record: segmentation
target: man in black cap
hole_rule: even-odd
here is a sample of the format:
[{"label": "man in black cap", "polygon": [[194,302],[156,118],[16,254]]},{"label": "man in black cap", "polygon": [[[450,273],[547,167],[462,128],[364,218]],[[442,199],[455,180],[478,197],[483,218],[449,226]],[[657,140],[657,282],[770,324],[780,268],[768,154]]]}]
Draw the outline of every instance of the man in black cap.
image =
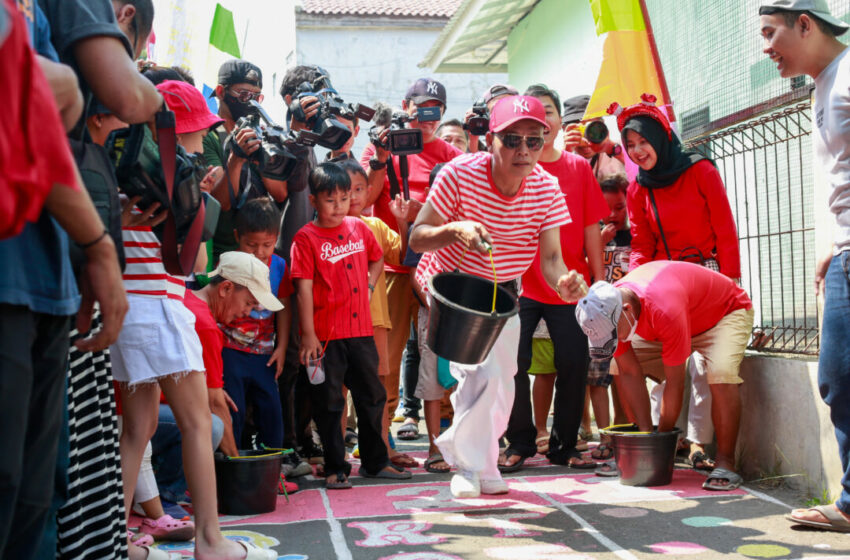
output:
[{"label": "man in black cap", "polygon": [[[463,152],[436,136],[439,121],[420,122],[415,118],[419,107],[439,107],[443,114],[446,106],[446,91],[443,84],[430,78],[420,78],[410,85],[402,102],[402,109],[414,118],[407,126],[421,130],[423,139],[423,152],[408,156],[410,207],[408,221],[413,222],[426,199],[430,173],[434,166],[451,160]],[[418,313],[419,304],[411,288],[409,268],[386,264],[387,287],[391,326],[388,340],[389,360],[388,409],[392,414],[398,402],[398,385],[400,373],[401,355],[409,337],[411,321]],[[387,172],[387,164],[391,155],[389,151],[370,144],[365,148],[360,161],[369,176],[369,193],[365,206],[374,204],[373,215],[381,219],[393,229],[397,231],[396,221],[389,209],[390,197],[390,184]],[[418,411],[407,410],[405,422],[398,430],[398,437],[402,439],[416,439],[418,435]],[[392,156],[392,168],[399,185],[402,185],[399,156]]]},{"label": "man in black cap", "polygon": [[[503,84],[497,83],[489,87],[482,96],[481,100],[486,106],[489,112],[498,100],[505,96],[519,95],[518,89],[508,84]],[[472,153],[479,151],[479,136],[468,134],[468,152]],[[464,116],[465,125],[475,114],[471,107]]]},{"label": "man in black cap", "polygon": [[239,150],[225,150],[225,139],[232,133],[239,118],[249,115],[251,111],[250,100],[262,103],[262,73],[259,67],[245,60],[235,59],[225,62],[219,69],[217,85],[212,95],[219,100],[218,114],[225,122],[209,133],[203,140],[206,164],[226,170],[228,177],[221,173],[211,194],[218,200],[222,208],[213,241],[213,265],[223,252],[239,249],[233,234],[233,222],[236,208],[232,208],[232,195],[241,201],[262,196],[269,196],[277,202],[285,201],[287,194],[287,185],[285,181],[279,181],[261,176],[252,163],[245,167],[246,158],[258,150],[261,143],[253,129],[246,128],[237,132],[232,140]]}]

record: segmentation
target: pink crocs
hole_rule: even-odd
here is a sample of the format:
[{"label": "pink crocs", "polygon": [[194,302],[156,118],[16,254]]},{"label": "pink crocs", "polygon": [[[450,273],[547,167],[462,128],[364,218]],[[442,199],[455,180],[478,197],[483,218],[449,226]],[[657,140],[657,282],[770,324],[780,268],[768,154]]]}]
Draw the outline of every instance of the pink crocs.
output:
[{"label": "pink crocs", "polygon": [[143,519],[138,531],[153,536],[156,540],[173,541],[190,541],[194,535],[195,524],[188,517],[178,520],[167,514],[156,520],[148,518]]}]

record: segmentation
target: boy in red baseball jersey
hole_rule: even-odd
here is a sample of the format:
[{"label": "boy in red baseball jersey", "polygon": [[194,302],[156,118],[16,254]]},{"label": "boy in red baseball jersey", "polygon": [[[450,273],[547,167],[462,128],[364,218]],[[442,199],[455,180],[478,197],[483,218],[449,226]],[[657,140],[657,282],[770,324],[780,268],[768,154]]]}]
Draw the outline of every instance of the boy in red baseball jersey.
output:
[{"label": "boy in red baseball jersey", "polygon": [[410,478],[410,472],[392,466],[382,437],[381,418],[386,399],[386,392],[378,377],[378,355],[374,339],[370,306],[370,295],[383,268],[382,251],[366,223],[348,215],[351,183],[347,172],[336,163],[323,163],[315,168],[309,175],[310,200],[318,216],[295,234],[291,248],[292,276],[295,283],[302,334],[300,358],[303,363],[322,356],[325,381],[311,386],[313,413],[325,451],[326,488],[331,489],[351,488],[348,477],[352,466],[345,460],[345,449],[340,424],[345,403],[342,391],[343,384],[351,391],[359,423],[359,443],[362,465],[358,474],[365,477]]}]

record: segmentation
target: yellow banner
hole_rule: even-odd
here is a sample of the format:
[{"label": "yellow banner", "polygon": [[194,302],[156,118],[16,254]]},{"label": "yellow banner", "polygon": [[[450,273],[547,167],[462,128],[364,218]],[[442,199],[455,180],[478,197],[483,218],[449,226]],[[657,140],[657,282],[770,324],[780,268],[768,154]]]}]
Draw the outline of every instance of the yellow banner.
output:
[{"label": "yellow banner", "polygon": [[591,9],[596,26],[597,36],[612,31],[645,31],[645,24],[640,6],[639,0],[590,0]]}]

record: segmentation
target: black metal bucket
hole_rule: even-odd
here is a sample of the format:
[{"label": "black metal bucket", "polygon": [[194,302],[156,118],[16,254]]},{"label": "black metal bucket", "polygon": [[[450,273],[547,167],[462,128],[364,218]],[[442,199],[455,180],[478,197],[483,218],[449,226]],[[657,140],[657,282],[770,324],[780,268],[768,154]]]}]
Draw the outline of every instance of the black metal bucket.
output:
[{"label": "black metal bucket", "polygon": [[518,313],[517,301],[512,293],[501,286],[497,288],[495,311],[493,313],[493,282],[476,276],[460,272],[444,272],[434,275],[429,281],[429,288],[432,299],[429,315],[429,325],[427,339],[428,346],[439,356],[453,362],[465,364],[478,364],[485,360],[508,319]]},{"label": "black metal bucket", "polygon": [[600,431],[611,436],[615,459],[621,483],[630,486],[661,486],[670,484],[672,480],[677,443],[681,431],[677,428],[670,432],[640,432],[636,426],[612,426]]},{"label": "black metal bucket", "polygon": [[230,458],[221,453],[215,453],[215,463],[218,509],[219,513],[227,515],[255,515],[275,511],[282,457],[281,452],[270,452],[266,450],[239,450],[240,457]]}]

